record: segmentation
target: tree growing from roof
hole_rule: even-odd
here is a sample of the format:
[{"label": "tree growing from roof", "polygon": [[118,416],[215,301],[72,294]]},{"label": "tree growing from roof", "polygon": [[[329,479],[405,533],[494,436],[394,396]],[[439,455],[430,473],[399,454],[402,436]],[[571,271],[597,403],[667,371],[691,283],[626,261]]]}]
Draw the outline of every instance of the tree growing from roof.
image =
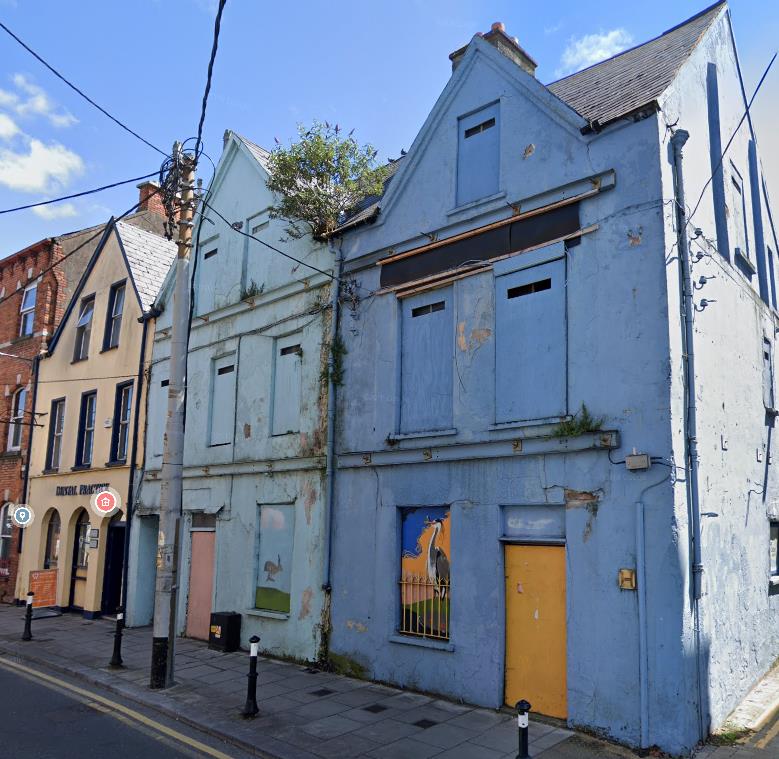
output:
[{"label": "tree growing from roof", "polygon": [[298,125],[298,139],[286,147],[278,143],[270,155],[268,163],[270,176],[268,186],[277,196],[279,202],[270,209],[271,217],[284,219],[288,222],[287,233],[297,240],[310,232],[315,239],[324,239],[368,197],[381,194],[387,173],[386,166],[376,166],[377,151],[369,144],[360,145],[353,136],[353,130],[344,136],[339,125],[332,125],[327,122],[315,122],[310,128]]}]

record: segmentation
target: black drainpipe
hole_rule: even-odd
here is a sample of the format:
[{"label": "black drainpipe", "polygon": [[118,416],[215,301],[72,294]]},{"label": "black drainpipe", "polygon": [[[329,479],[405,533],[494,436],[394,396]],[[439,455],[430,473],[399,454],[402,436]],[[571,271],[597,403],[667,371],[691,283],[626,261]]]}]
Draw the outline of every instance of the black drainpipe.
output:
[{"label": "black drainpipe", "polygon": [[[31,454],[33,435],[35,427],[37,394],[38,388],[38,370],[40,355],[36,355],[32,360],[31,378],[32,388],[32,395],[31,410],[26,459],[24,467],[24,471],[21,498],[21,502],[27,504],[29,477],[29,472],[31,461]],[[23,547],[23,543],[24,529],[18,529],[19,535],[17,552],[21,554]]]}]

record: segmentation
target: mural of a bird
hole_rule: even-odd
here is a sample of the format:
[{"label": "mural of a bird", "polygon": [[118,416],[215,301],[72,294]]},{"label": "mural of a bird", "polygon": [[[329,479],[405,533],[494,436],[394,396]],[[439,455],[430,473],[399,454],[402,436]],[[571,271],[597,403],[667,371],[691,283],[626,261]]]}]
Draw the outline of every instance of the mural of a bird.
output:
[{"label": "mural of a bird", "polygon": [[436,543],[438,537],[443,527],[443,520],[437,519],[429,523],[433,526],[428,546],[427,559],[427,572],[429,581],[434,585],[434,593],[444,598],[446,594],[450,578],[450,566],[448,558],[445,552]]}]

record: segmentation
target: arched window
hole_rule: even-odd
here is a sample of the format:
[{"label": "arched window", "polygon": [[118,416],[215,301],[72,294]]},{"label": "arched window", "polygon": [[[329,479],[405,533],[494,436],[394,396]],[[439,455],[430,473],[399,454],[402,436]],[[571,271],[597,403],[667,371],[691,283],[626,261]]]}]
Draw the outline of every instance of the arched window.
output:
[{"label": "arched window", "polygon": [[[7,562],[11,554],[11,546],[13,534],[13,525],[10,504],[6,503],[0,510],[0,562]],[[2,576],[2,570],[5,566],[0,563],[0,576]]]},{"label": "arched window", "polygon": [[21,446],[23,425],[27,391],[25,387],[17,389],[12,397],[11,408],[11,413],[9,423],[7,450],[11,451],[15,451],[19,450]]},{"label": "arched window", "polygon": [[58,564],[60,545],[60,534],[61,524],[58,512],[54,511],[50,517],[47,530],[46,547],[46,552],[44,560],[44,569],[52,569],[57,568]]}]

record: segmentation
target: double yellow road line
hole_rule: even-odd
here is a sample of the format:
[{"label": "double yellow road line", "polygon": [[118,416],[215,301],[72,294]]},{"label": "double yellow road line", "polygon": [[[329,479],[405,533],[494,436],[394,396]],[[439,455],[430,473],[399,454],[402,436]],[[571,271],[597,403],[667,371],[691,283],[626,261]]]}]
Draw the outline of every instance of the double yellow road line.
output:
[{"label": "double yellow road line", "polygon": [[0,667],[38,682],[49,688],[68,692],[98,711],[109,714],[130,725],[140,725],[204,755],[219,759],[233,759],[233,757],[150,718],[143,714],[122,704],[53,676],[47,674],[0,656]]}]

